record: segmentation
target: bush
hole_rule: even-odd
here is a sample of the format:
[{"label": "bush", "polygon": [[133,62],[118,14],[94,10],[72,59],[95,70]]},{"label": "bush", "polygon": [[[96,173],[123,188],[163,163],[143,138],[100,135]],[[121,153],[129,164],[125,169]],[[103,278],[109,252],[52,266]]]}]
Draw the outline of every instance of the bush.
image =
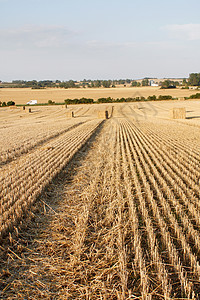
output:
[{"label": "bush", "polygon": [[132,81],[131,86],[133,87],[137,87],[137,81]]},{"label": "bush", "polygon": [[152,95],[154,96],[150,96],[146,99],[149,101],[153,101],[157,99],[156,96],[157,95]]},{"label": "bush", "polygon": [[94,103],[94,100],[89,98],[84,98],[84,97],[80,99],[67,99],[65,100],[65,104],[90,104]]},{"label": "bush", "polygon": [[159,95],[158,100],[168,100],[172,99],[172,96],[168,95]]},{"label": "bush", "polygon": [[196,93],[196,94],[190,96],[189,99],[200,99],[200,93]]},{"label": "bush", "polygon": [[31,89],[46,89],[44,87],[38,86],[32,86]]},{"label": "bush", "polygon": [[112,103],[113,101],[114,100],[110,97],[106,98],[99,98],[97,102],[100,103]]},{"label": "bush", "polygon": [[48,100],[48,105],[52,105],[56,103],[55,102],[51,100]]},{"label": "bush", "polygon": [[7,106],[11,106],[15,105],[15,102],[13,101],[8,101],[7,104]]}]

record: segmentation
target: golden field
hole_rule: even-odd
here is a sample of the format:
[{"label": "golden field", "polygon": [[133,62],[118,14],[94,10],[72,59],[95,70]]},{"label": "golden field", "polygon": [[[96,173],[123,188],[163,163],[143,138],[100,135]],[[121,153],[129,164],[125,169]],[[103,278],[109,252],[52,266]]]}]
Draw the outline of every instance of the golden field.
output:
[{"label": "golden field", "polygon": [[117,87],[115,88],[95,88],[65,89],[55,88],[51,88],[36,90],[29,88],[4,88],[0,89],[0,101],[3,102],[13,101],[17,104],[25,104],[31,100],[38,100],[38,103],[46,103],[50,100],[57,102],[64,102],[65,99],[70,98],[70,99],[86,97],[87,98],[91,98],[95,100],[102,97],[110,97],[114,98],[129,97],[140,97],[142,96],[146,98],[153,95],[159,96],[160,95],[171,95],[178,98],[181,97],[188,97],[193,94],[199,92],[195,90],[182,90],[178,88],[171,90],[161,90],[160,87]]},{"label": "golden field", "polygon": [[[126,300],[130,299],[151,300],[200,299],[200,184],[200,100],[184,101],[166,101],[81,105],[33,106],[27,109],[0,107],[0,279],[0,299],[33,299]],[[184,108],[186,119],[171,119],[172,108]],[[109,119],[104,118],[104,111],[108,111]]]}]

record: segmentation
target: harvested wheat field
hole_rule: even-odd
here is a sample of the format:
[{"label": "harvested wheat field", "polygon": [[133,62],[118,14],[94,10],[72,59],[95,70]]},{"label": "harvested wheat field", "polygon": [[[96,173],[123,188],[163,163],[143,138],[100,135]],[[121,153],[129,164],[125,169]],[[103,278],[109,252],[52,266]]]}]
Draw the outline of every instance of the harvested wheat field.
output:
[{"label": "harvested wheat field", "polygon": [[25,104],[29,101],[34,99],[38,100],[38,103],[46,103],[50,100],[57,102],[64,102],[65,99],[70,98],[70,99],[86,97],[87,98],[91,98],[95,100],[102,97],[111,97],[115,99],[123,97],[140,97],[142,96],[146,98],[153,95],[159,96],[160,95],[170,95],[174,97],[172,98],[188,97],[199,92],[196,90],[188,90],[177,88],[178,89],[164,90],[159,87],[153,87],[149,86],[147,87],[127,87],[105,88],[72,88],[68,89],[56,88],[37,89],[25,88],[4,88],[0,89],[0,101],[3,102],[13,101],[17,104]]},{"label": "harvested wheat field", "polygon": [[[200,299],[200,133],[200,101],[195,101],[128,103],[109,105],[69,105],[67,109],[59,106],[43,107],[32,107],[32,113],[18,109],[0,108],[0,139],[1,143],[0,180],[1,213],[0,234],[0,299],[114,299],[118,300],[133,299]],[[170,112],[172,108],[185,108],[186,119],[171,119]],[[102,117],[107,110],[109,119]]]}]

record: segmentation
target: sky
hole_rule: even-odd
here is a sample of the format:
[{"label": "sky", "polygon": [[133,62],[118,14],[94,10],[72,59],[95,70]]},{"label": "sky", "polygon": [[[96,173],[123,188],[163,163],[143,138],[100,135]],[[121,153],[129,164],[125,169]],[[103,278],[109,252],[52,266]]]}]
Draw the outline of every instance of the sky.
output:
[{"label": "sky", "polygon": [[200,7],[200,0],[170,0],[166,1],[150,0],[120,0],[78,0],[74,1],[64,0],[0,0],[0,81],[25,80],[57,80],[110,79],[137,79],[146,77],[165,78],[179,78],[188,77],[190,73],[200,72],[200,19],[199,15]]}]

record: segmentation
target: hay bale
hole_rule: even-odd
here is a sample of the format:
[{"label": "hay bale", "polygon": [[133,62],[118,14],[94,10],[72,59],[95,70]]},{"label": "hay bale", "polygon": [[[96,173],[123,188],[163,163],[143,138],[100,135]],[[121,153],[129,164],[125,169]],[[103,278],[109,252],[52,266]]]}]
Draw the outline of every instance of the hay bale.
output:
[{"label": "hay bale", "polygon": [[114,106],[112,106],[111,109],[110,118],[113,117],[114,110]]},{"label": "hay bale", "polygon": [[72,111],[66,113],[67,118],[74,118],[74,112]]},{"label": "hay bale", "polygon": [[19,108],[15,105],[12,105],[8,107],[11,109],[15,109]]},{"label": "hay bale", "polygon": [[29,113],[31,113],[31,108],[29,108]]},{"label": "hay bale", "polygon": [[67,104],[63,104],[65,105],[62,105],[62,108],[67,109]]},{"label": "hay bale", "polygon": [[186,119],[186,109],[184,108],[173,108],[170,113],[171,113],[171,118],[174,119]]},{"label": "hay bale", "polygon": [[185,97],[179,97],[178,100],[180,101],[184,101],[185,99]]},{"label": "hay bale", "polygon": [[98,111],[98,118],[104,119],[108,119],[108,111],[107,110],[105,111]]},{"label": "hay bale", "polygon": [[25,111],[26,107],[25,109],[25,106],[21,106],[21,108],[20,106],[21,110]]}]

